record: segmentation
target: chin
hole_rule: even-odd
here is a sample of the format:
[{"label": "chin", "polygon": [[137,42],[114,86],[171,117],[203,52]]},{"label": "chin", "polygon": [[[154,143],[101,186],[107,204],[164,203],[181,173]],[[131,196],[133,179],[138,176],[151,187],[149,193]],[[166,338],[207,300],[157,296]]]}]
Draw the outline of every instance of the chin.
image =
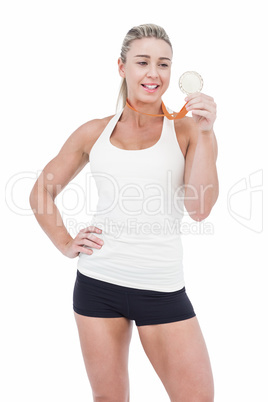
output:
[{"label": "chin", "polygon": [[137,101],[138,100],[145,103],[152,103],[152,104],[162,100],[161,99],[163,94],[162,93],[160,94],[148,94],[138,97],[137,96]]}]

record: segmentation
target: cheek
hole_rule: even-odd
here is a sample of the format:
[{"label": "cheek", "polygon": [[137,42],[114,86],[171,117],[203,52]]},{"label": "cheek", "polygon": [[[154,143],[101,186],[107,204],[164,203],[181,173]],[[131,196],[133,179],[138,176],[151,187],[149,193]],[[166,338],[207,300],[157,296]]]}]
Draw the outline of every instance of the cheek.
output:
[{"label": "cheek", "polygon": [[134,84],[132,85],[137,85],[143,79],[144,75],[145,74],[140,71],[135,69],[131,70],[128,70],[128,72],[126,76],[127,82],[129,82],[129,85]]},{"label": "cheek", "polygon": [[170,80],[171,76],[170,72],[165,72],[167,73],[162,74],[162,81],[163,81],[165,85],[169,85]]}]

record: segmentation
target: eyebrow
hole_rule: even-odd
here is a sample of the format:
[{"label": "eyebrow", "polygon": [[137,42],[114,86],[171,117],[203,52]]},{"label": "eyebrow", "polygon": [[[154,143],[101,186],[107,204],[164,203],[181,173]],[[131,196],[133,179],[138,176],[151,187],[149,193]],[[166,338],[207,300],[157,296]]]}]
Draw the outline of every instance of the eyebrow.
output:
[{"label": "eyebrow", "polygon": [[[139,57],[150,58],[150,56],[148,55],[137,55],[133,57]],[[171,61],[171,59],[166,57],[159,57],[159,60],[167,60]]]}]

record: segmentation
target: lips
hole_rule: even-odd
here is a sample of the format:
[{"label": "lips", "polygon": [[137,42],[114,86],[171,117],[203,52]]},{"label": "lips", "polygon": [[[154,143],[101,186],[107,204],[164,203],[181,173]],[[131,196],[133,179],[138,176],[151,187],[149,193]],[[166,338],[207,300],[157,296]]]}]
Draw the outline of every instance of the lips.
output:
[{"label": "lips", "polygon": [[157,84],[153,84],[149,83],[151,84],[141,84],[146,91],[151,93],[156,91],[158,89],[159,85]]}]

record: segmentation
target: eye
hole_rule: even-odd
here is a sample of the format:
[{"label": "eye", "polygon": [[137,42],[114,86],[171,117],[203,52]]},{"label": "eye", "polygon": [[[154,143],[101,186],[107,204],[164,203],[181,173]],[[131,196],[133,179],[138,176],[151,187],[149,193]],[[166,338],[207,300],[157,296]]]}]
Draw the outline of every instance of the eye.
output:
[{"label": "eye", "polygon": [[165,68],[169,67],[168,64],[163,63],[161,64],[160,65],[160,66]]},{"label": "eye", "polygon": [[147,62],[143,61],[139,62],[136,64],[143,65],[147,65]]}]

